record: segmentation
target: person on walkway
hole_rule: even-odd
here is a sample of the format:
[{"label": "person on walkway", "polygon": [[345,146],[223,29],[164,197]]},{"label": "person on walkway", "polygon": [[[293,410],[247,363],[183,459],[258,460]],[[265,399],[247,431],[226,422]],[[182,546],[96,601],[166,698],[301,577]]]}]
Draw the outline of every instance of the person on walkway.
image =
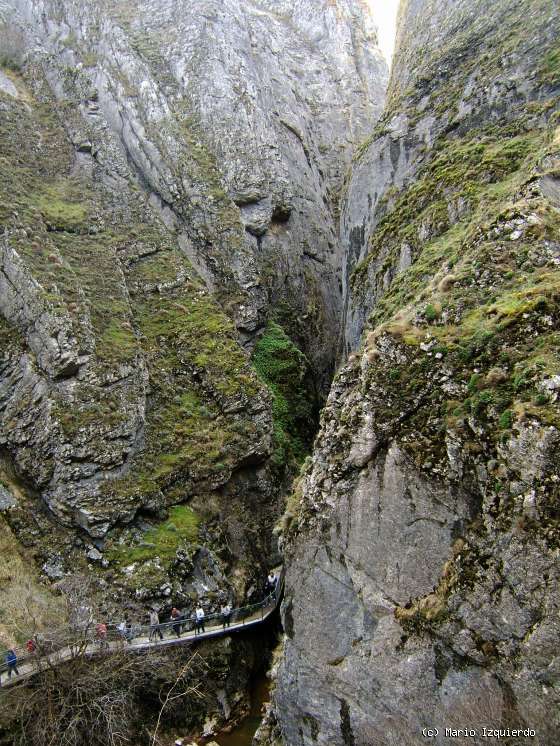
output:
[{"label": "person on walkway", "polygon": [[173,630],[178,638],[182,637],[181,636],[182,624],[181,625],[182,618],[181,614],[177,608],[173,607],[171,614],[171,621],[174,622],[172,626]]},{"label": "person on walkway", "polygon": [[155,641],[156,635],[159,636],[160,641],[163,640],[163,635],[160,626],[160,622],[158,612],[152,609],[149,613],[150,622],[149,639],[151,641]]},{"label": "person on walkway", "polygon": [[265,586],[265,596],[271,595],[275,592],[277,580],[276,576],[273,571],[270,571],[268,575],[267,580]]},{"label": "person on walkway", "polygon": [[104,623],[97,623],[95,627],[95,633],[96,639],[102,647],[108,647],[107,636],[107,625]]},{"label": "person on walkway", "polygon": [[196,633],[205,633],[205,612],[200,604],[196,609],[195,613],[196,617]]},{"label": "person on walkway", "polygon": [[132,639],[132,627],[127,614],[125,614],[124,619],[117,627],[118,631],[122,637],[126,642],[130,643]]},{"label": "person on walkway", "polygon": [[37,649],[36,641],[32,638],[30,638],[27,642],[25,647],[27,651],[30,655],[35,653]]},{"label": "person on walkway", "polygon": [[11,679],[12,672],[19,677],[19,672],[17,668],[17,656],[14,650],[12,648],[6,652],[5,656],[5,660],[7,667],[8,679]]},{"label": "person on walkway", "polygon": [[231,604],[227,603],[221,607],[222,623],[223,629],[230,626],[231,620],[232,610],[230,605]]},{"label": "person on walkway", "polygon": [[125,615],[126,636],[128,642],[131,643],[134,637],[134,632],[132,623],[127,613]]}]

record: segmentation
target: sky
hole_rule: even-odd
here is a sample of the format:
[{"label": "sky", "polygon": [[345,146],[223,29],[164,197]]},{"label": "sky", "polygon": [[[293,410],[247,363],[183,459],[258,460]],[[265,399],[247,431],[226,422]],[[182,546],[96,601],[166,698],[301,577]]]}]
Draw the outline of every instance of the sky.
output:
[{"label": "sky", "polygon": [[398,11],[399,0],[368,0],[372,10],[374,20],[379,30],[379,44],[386,59],[390,63],[393,54],[397,9]]}]

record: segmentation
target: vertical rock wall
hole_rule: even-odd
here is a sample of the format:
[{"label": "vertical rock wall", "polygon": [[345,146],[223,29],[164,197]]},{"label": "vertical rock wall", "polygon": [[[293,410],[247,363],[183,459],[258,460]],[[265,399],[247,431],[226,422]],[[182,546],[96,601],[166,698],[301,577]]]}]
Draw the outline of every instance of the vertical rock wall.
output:
[{"label": "vertical rock wall", "polygon": [[283,614],[286,637],[271,719],[285,744],[340,746],[423,742],[422,727],[438,727],[436,742],[445,743],[443,728],[473,727],[479,734],[468,742],[484,743],[481,727],[534,728],[536,744],[555,744],[558,733],[559,553],[560,360],[558,354],[560,263],[558,7],[548,2],[410,0],[401,4],[399,42],[386,110],[374,133],[355,158],[340,222],[345,252],[346,347],[355,351],[336,377],[322,416],[320,433],[290,505],[284,537],[288,569]]},{"label": "vertical rock wall", "polygon": [[375,31],[363,6],[345,2],[233,2],[162,0],[138,3],[112,0],[97,3],[11,0],[1,5],[3,44],[14,52],[2,62],[2,181],[0,307],[5,335],[0,441],[16,471],[65,525],[82,527],[100,544],[115,524],[127,524],[142,512],[161,517],[161,510],[196,497],[218,507],[226,494],[251,493],[270,541],[270,522],[278,510],[276,484],[263,468],[271,452],[271,401],[250,369],[246,354],[272,317],[304,352],[317,392],[325,391],[334,363],[340,311],[337,196],[355,144],[381,112],[387,70],[376,44]]},{"label": "vertical rock wall", "polygon": [[[36,35],[35,55],[46,54],[44,67],[56,95],[64,102],[72,86],[78,107],[70,125],[77,147],[93,139],[97,157],[101,158],[108,131],[118,138],[118,146],[152,198],[152,206],[178,234],[178,242],[209,286],[230,302],[242,339],[249,340],[262,328],[272,307],[309,355],[321,386],[326,387],[333,364],[340,317],[339,268],[341,257],[337,239],[339,190],[355,145],[365,137],[382,108],[387,74],[369,14],[362,5],[347,2],[321,3],[213,2],[206,0],[190,3],[168,2],[82,4],[20,3],[20,11]],[[88,109],[87,90],[97,92],[95,115]],[[78,69],[79,87],[76,91],[69,71]]]}]

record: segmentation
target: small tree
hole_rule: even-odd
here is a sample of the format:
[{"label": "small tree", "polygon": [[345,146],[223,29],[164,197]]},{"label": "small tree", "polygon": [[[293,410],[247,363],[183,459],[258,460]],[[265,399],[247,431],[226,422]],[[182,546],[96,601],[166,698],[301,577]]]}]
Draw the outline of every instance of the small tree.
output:
[{"label": "small tree", "polygon": [[0,719],[5,722],[11,720],[13,746],[123,746],[132,742],[159,746],[158,732],[159,724],[169,705],[181,702],[186,711],[191,700],[202,698],[198,684],[203,665],[197,654],[190,654],[185,662],[184,651],[149,650],[141,653],[127,652],[125,648],[92,657],[85,646],[73,659],[58,666],[53,659],[28,681],[7,690],[0,706]]}]

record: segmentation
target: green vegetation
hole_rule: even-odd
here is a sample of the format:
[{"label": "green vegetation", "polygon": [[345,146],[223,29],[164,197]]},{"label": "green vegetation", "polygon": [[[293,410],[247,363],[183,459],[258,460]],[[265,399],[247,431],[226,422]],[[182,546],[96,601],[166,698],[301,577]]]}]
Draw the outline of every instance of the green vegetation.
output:
[{"label": "green vegetation", "polygon": [[7,353],[12,346],[23,349],[24,343],[23,339],[17,329],[10,324],[1,314],[0,316],[0,355]]},{"label": "green vegetation", "polygon": [[0,18],[0,68],[4,68],[16,72],[20,71],[23,65],[25,53],[25,41],[22,33],[17,27],[4,22]]},{"label": "green vegetation", "polygon": [[88,224],[87,220],[88,214],[87,209],[83,201],[83,194],[79,184],[71,179],[62,178],[56,182],[46,185],[45,192],[37,196],[36,203],[48,228],[56,231],[79,232],[87,228]]},{"label": "green vegetation", "polygon": [[[424,306],[423,317],[429,323],[439,318],[439,308],[444,307],[449,323],[433,326],[433,332],[439,343],[458,352],[467,361],[482,343],[487,344],[491,337],[520,322],[528,314],[542,314],[555,309],[558,286],[558,272],[524,265],[531,251],[537,250],[545,236],[552,237],[558,229],[558,215],[544,206],[536,217],[517,243],[510,240],[513,228],[503,237],[507,244],[496,254],[493,227],[518,218],[520,210],[508,200],[527,180],[527,171],[546,150],[545,132],[534,132],[500,141],[494,137],[478,142],[452,142],[443,145],[440,154],[420,175],[418,181],[401,195],[372,238],[372,253],[356,270],[352,279],[354,292],[359,296],[366,281],[367,266],[380,251],[386,257],[378,277],[397,262],[397,250],[405,240],[413,249],[415,262],[409,269],[394,279],[388,292],[379,299],[370,320],[373,327],[381,324],[396,325],[391,319],[399,311],[401,328],[404,316],[408,319],[407,341],[417,344],[423,335],[413,318],[415,310],[404,311],[408,304],[419,305],[425,297],[431,301]],[[448,214],[449,208],[459,197],[462,201],[463,217],[450,226]],[[427,225],[431,226],[426,239],[419,240]],[[476,280],[484,274],[489,275],[486,283]]]},{"label": "green vegetation", "polygon": [[279,324],[270,321],[253,351],[252,363],[260,378],[269,388],[273,401],[274,439],[274,460],[279,465],[289,463],[292,459],[299,463],[303,460],[310,447],[315,428],[316,416],[316,400],[312,385],[308,362],[304,355],[292,342]]},{"label": "green vegetation", "polygon": [[505,410],[500,416],[498,424],[501,429],[509,429],[512,427],[514,420],[514,413],[510,410]]},{"label": "green vegetation", "polygon": [[[0,224],[25,229],[14,231],[9,239],[27,273],[34,278],[38,302],[73,335],[95,374],[95,383],[80,379],[72,389],[56,392],[52,414],[59,420],[64,440],[86,444],[91,453],[107,452],[107,443],[133,436],[143,417],[138,410],[147,406],[142,452],[129,459],[122,477],[104,482],[101,489],[114,506],[141,505],[153,498],[179,502],[197,489],[225,482],[235,467],[252,452],[261,450],[265,434],[252,419],[252,406],[264,390],[238,343],[234,325],[207,291],[176,244],[175,237],[159,224],[139,190],[123,188],[116,193],[99,181],[74,176],[74,150],[65,135],[52,102],[35,100],[22,79],[18,79],[19,100],[0,96],[6,107],[0,120]],[[217,187],[209,178],[205,152],[192,141],[198,155],[199,181]],[[234,250],[233,232],[231,243],[225,233],[222,239]]]},{"label": "green vegetation", "polygon": [[[422,250],[422,266],[423,275],[437,262],[437,268],[445,258],[450,264],[458,258],[460,245],[470,225],[483,223],[486,215],[511,194],[514,183],[508,177],[519,172],[518,181],[524,173],[523,163],[538,142],[534,136],[517,136],[504,139],[504,135],[486,134],[482,131],[470,135],[469,139],[454,141],[442,140],[438,154],[419,175],[415,182],[400,195],[394,198],[394,204],[380,223],[371,240],[369,253],[362,263],[355,268],[351,279],[353,290],[359,294],[360,284],[367,273],[368,266],[375,260],[383,259],[382,273],[393,266],[403,243],[410,245],[414,258]],[[454,203],[466,218],[455,225],[450,216],[450,207]],[[426,234],[431,237],[430,244],[423,238]]]},{"label": "green vegetation", "polygon": [[[476,130],[459,127],[439,137],[413,182],[387,192],[380,207],[381,219],[370,240],[370,254],[355,270],[351,280],[353,297],[365,306],[374,293],[376,299],[365,340],[366,358],[370,363],[365,384],[379,427],[387,438],[397,437],[417,467],[437,477],[449,475],[450,457],[445,448],[445,437],[461,443],[461,468],[463,476],[481,462],[495,463],[500,479],[488,475],[487,490],[495,493],[495,514],[506,526],[513,509],[503,485],[516,476],[508,473],[500,449],[531,423],[560,427],[560,409],[554,397],[543,393],[542,380],[560,374],[560,277],[555,250],[560,232],[560,214],[553,199],[547,200],[538,190],[539,179],[550,169],[549,179],[557,178],[555,158],[559,143],[558,121],[549,115],[551,101],[543,99],[521,108],[517,120]],[[437,592],[399,612],[403,621],[422,625],[445,617],[447,600]],[[546,476],[537,487],[548,509],[538,529],[552,545],[558,529],[557,490]],[[455,78],[451,69],[448,81],[437,79],[437,95],[442,99],[439,117],[450,116],[459,98],[444,88],[457,84],[459,94],[464,91],[462,73]],[[397,275],[403,244],[412,256],[412,266]],[[416,93],[407,92],[409,104],[416,94],[425,96],[435,82],[426,78]],[[555,51],[541,54],[550,70],[556,63]],[[414,120],[414,104],[406,112]]]},{"label": "green vegetation", "polygon": [[190,507],[183,505],[173,506],[169,511],[169,516],[166,521],[158,524],[145,532],[140,543],[134,546],[122,545],[117,544],[107,553],[109,558],[118,565],[127,565],[136,562],[144,562],[154,559],[159,559],[166,563],[174,559],[178,549],[197,543],[200,520],[198,516]]},{"label": "green vegetation", "polygon": [[[212,298],[198,285],[193,285],[187,294],[181,289],[159,296],[155,307],[152,295],[138,296],[132,309],[134,324],[138,331],[142,350],[148,365],[152,393],[146,426],[146,444],[143,452],[133,464],[127,476],[104,485],[107,491],[125,496],[156,494],[161,490],[178,489],[180,494],[188,494],[194,483],[205,480],[218,473],[225,479],[242,456],[260,438],[248,412],[252,398],[259,395],[260,388],[237,341],[232,323],[217,307]],[[164,263],[168,260],[176,261],[176,256],[164,253],[147,257],[139,263],[145,273],[144,263]],[[133,267],[128,280],[135,282],[135,271]],[[231,415],[225,412],[228,408],[241,409]]]},{"label": "green vegetation", "polygon": [[428,322],[433,322],[439,318],[440,314],[434,305],[428,304],[425,309],[424,313],[425,317]]},{"label": "green vegetation", "polygon": [[[523,3],[495,2],[491,14],[480,11],[473,14],[470,4],[455,14],[454,33],[443,37],[436,46],[415,43],[415,39],[406,38],[406,29],[402,40],[409,49],[407,68],[415,71],[414,83],[406,89],[398,85],[398,80],[393,79],[383,122],[388,121],[397,109],[413,113],[419,101],[427,95],[430,99],[426,109],[453,116],[468,79],[476,76],[477,87],[483,91],[503,68],[503,61],[516,54],[525,59],[535,55],[534,39],[551,40],[550,0],[532,0],[530,15]],[[545,62],[544,73],[554,68],[555,56],[551,51],[551,59]],[[412,33],[421,38],[427,30],[416,27]],[[559,77],[553,78],[551,70],[551,77],[544,82],[555,83]]]},{"label": "green vegetation", "polygon": [[552,84],[557,84],[560,74],[560,47],[551,50],[545,55],[541,74],[545,82]]}]

